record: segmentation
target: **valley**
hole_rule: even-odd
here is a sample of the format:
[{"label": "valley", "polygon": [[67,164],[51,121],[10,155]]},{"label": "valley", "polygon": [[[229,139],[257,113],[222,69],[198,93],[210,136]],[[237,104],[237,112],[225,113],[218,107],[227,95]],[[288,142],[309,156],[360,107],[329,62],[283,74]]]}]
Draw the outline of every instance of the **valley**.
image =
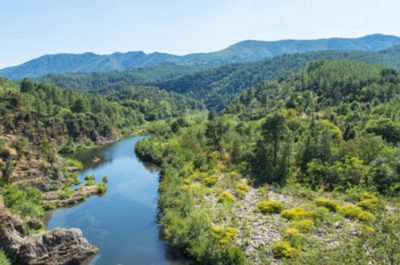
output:
[{"label": "valley", "polygon": [[[270,264],[322,264],[331,265],[400,264],[399,202],[400,182],[400,38],[378,34],[355,39],[338,39],[266,42],[244,41],[219,52],[181,56],[137,53],[113,54],[118,63],[110,63],[111,58],[94,54],[45,56],[22,65],[0,71],[0,154],[0,264],[210,264],[225,265]],[[57,68],[38,61],[63,56]]]}]

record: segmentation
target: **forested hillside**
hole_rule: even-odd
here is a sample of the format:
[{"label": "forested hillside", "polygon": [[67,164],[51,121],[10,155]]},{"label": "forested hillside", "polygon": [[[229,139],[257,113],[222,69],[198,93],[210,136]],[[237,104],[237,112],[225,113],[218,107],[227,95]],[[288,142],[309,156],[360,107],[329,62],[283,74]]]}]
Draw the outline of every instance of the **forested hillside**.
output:
[{"label": "forested hillside", "polygon": [[127,86],[138,85],[150,85],[159,87],[166,90],[188,95],[204,102],[209,109],[214,108],[221,110],[241,91],[262,82],[274,80],[284,77],[297,71],[311,61],[323,59],[349,59],[377,64],[382,66],[400,68],[400,45],[387,50],[376,52],[348,51],[349,52],[328,51],[279,56],[256,62],[236,64],[230,64],[215,68],[203,70],[170,64],[159,65],[149,68],[138,69],[128,72],[90,73],[64,74],[53,74],[40,79],[61,87],[92,91],[106,91],[117,90]]},{"label": "forested hillside", "polygon": [[80,73],[50,74],[40,78],[40,80],[51,83],[62,88],[71,88],[88,91],[94,91],[117,90],[129,86],[155,84],[180,77],[194,72],[199,69],[188,66],[181,66],[169,63],[161,64],[149,67],[136,69],[131,71],[121,72],[116,71],[108,72]]},{"label": "forested hillside", "polygon": [[188,94],[199,99],[203,99],[207,107],[220,110],[225,106],[241,91],[262,82],[274,80],[284,77],[297,71],[303,67],[309,62],[322,59],[348,59],[366,62],[388,67],[399,68],[400,54],[400,46],[388,50],[377,52],[350,51],[346,52],[333,51],[325,52],[317,52],[289,55],[284,55],[266,59],[262,61],[243,64],[234,64],[201,71],[168,81],[156,84],[162,88],[171,91]]},{"label": "forested hillside", "polygon": [[160,164],[163,168],[160,189],[160,219],[163,235],[170,243],[172,248],[190,257],[198,264],[360,264],[400,264],[399,209],[400,166],[399,161],[400,126],[399,117],[400,75],[397,71],[363,63],[345,60],[324,60],[310,63],[296,74],[275,82],[262,84],[242,93],[219,115],[212,111],[207,118],[187,119],[164,125],[159,134],[138,144],[136,151],[143,158]]},{"label": "forested hillside", "polygon": [[267,57],[271,57],[286,54],[291,54],[315,51],[339,50],[346,51],[351,50],[372,51],[376,51],[384,49],[400,44],[400,38],[395,36],[391,36],[376,34],[358,38],[336,38],[313,40],[293,40],[271,41],[256,41],[250,40],[237,43],[223,50],[209,53],[198,53],[180,56],[157,52],[148,54],[141,52],[114,53],[109,55],[100,55],[92,53],[76,54],[62,54],[46,55],[32,60],[21,65],[0,70],[0,76],[16,79],[21,79],[25,77],[38,77],[53,73],[125,71],[167,62],[181,65],[204,68],[215,67],[231,63],[248,62],[261,60]]}]

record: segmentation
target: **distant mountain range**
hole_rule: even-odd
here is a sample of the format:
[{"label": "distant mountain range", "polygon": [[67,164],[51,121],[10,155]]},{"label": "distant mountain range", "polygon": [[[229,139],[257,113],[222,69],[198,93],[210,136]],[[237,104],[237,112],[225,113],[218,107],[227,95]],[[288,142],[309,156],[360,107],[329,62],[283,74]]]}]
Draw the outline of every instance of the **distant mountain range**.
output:
[{"label": "distant mountain range", "polygon": [[278,80],[298,71],[311,61],[326,60],[351,60],[365,62],[391,68],[400,69],[400,45],[376,52],[366,51],[319,51],[276,56],[253,62],[233,63],[207,69],[201,69],[168,63],[159,64],[154,66],[122,72],[113,71],[111,72],[50,74],[39,79],[62,88],[70,88],[80,90],[105,93],[131,86],[155,86],[170,91],[188,95],[205,103],[208,108],[222,109],[241,91],[260,83],[274,80]]},{"label": "distant mountain range", "polygon": [[292,40],[270,41],[259,41],[249,40],[237,43],[223,50],[209,53],[199,53],[180,56],[163,53],[155,53],[147,54],[140,52],[115,53],[108,55],[100,55],[92,53],[74,54],[63,54],[45,55],[17,66],[7,68],[0,70],[0,76],[15,79],[19,79],[25,77],[39,77],[51,73],[103,72],[114,71],[125,71],[155,65],[162,63],[173,63],[179,65],[191,66],[201,68],[206,68],[218,66],[230,63],[249,62],[284,54],[290,54],[314,51],[329,51],[333,50],[342,51],[356,50],[361,51],[376,51],[386,49],[396,45],[400,45],[400,37],[380,34],[375,34],[359,38],[333,38],[313,40]]}]

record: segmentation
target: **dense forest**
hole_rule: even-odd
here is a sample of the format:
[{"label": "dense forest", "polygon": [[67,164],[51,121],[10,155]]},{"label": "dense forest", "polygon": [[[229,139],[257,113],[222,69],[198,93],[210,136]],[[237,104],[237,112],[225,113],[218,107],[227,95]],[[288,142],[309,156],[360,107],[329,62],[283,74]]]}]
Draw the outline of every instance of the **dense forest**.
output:
[{"label": "dense forest", "polygon": [[349,59],[382,65],[387,67],[400,68],[399,60],[400,56],[400,46],[396,46],[389,49],[377,52],[349,51],[321,51],[288,55],[283,55],[265,59],[261,61],[245,63],[228,64],[219,67],[201,70],[194,68],[188,68],[172,64],[166,64],[124,72],[88,73],[58,74],[51,74],[41,79],[61,87],[92,91],[106,91],[115,90],[134,85],[149,85],[161,88],[168,91],[182,93],[204,102],[207,107],[222,110],[238,93],[259,83],[267,81],[278,80],[301,69],[309,62],[322,59]]},{"label": "dense forest", "polygon": [[159,205],[161,212],[159,218],[163,234],[173,248],[201,264],[307,264],[396,264],[400,262],[399,214],[400,171],[399,156],[400,129],[399,112],[400,75],[397,71],[363,63],[345,60],[323,60],[309,63],[296,74],[275,82],[261,84],[241,93],[222,113],[210,112],[207,118],[181,118],[172,123],[166,123],[156,130],[156,135],[139,143],[135,151],[143,158],[163,166]]}]

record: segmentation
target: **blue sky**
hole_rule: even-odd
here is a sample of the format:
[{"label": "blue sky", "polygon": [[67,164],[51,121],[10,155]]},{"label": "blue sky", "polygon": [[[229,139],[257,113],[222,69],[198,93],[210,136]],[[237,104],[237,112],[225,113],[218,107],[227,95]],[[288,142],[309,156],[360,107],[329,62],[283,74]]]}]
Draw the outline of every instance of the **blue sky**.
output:
[{"label": "blue sky", "polygon": [[374,33],[400,35],[400,0],[394,0],[181,0],[4,0],[0,0],[0,68],[18,64],[44,54],[65,52],[78,53],[89,51],[104,54],[120,51],[142,50],[146,52],[156,51],[183,54],[195,52],[206,52],[222,49],[236,42],[247,39],[274,40],[290,38],[301,39],[321,38],[334,36],[347,37],[356,37]]}]

